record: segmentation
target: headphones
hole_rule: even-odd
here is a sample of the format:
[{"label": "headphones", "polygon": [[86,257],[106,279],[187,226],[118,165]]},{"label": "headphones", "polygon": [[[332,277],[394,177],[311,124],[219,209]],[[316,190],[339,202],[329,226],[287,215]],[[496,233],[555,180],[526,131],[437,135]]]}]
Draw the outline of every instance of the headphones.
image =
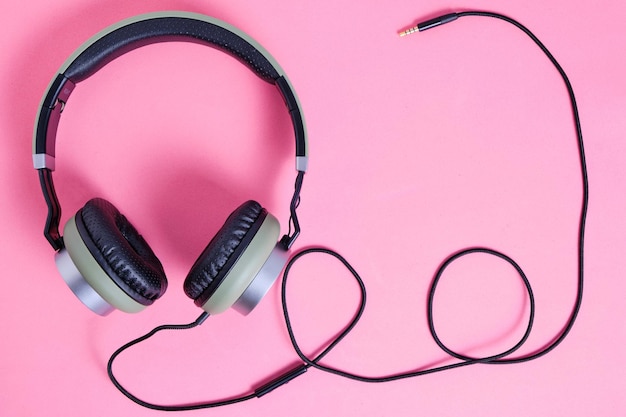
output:
[{"label": "headphones", "polygon": [[[498,13],[479,11],[464,11],[435,17],[401,32],[401,36],[430,29],[467,16],[488,17],[508,22],[526,34],[544,53],[562,77],[569,96],[576,132],[583,192],[578,231],[577,273],[577,294],[571,314],[564,327],[548,344],[536,351],[511,357],[526,341],[533,327],[535,304],[532,288],[524,272],[512,258],[493,249],[482,247],[471,247],[452,254],[440,264],[430,287],[427,311],[429,329],[435,343],[457,362],[448,364],[420,367],[383,376],[367,376],[320,363],[356,326],[365,308],[366,291],[364,282],[347,260],[329,248],[311,247],[290,255],[289,250],[301,231],[296,213],[308,160],[305,125],[296,95],[282,70],[268,52],[248,36],[230,25],[202,15],[182,12],[161,12],[142,15],[116,24],[98,34],[82,46],[67,60],[49,86],[40,106],[34,133],[33,160],[48,208],[48,215],[44,234],[56,252],[56,264],[64,279],[80,300],[96,313],[104,315],[115,309],[138,313],[165,293],[167,283],[161,263],[135,228],[111,203],[101,199],[92,199],[66,223],[63,238],[59,232],[61,211],[54,188],[51,174],[55,167],[55,137],[61,113],[75,85],[87,78],[116,57],[143,45],[165,41],[191,41],[213,46],[238,58],[261,78],[277,86],[287,106],[294,128],[296,143],[296,183],[290,206],[289,231],[279,240],[279,221],[254,201],[248,201],[234,211],[194,264],[184,283],[184,291],[204,311],[193,323],[178,325],[162,325],[122,346],[111,355],[107,367],[109,378],[122,394],[141,406],[164,411],[185,411],[233,404],[264,396],[307,372],[310,368],[358,381],[378,383],[416,377],[476,364],[506,364],[523,363],[544,356],[562,343],[573,326],[582,304],[584,265],[584,241],[589,187],[580,118],[572,86],[562,67],[538,38],[521,23]],[[190,329],[202,324],[209,315],[220,313],[231,307],[244,314],[250,313],[284,269],[280,298],[288,334],[300,362],[249,393],[227,399],[180,405],[161,405],[144,401],[122,386],[113,373],[113,361],[123,352],[163,330]],[[485,357],[471,357],[448,348],[437,334],[433,310],[436,288],[447,267],[460,257],[481,253],[501,258],[515,268],[527,290],[530,310],[526,332],[514,346],[501,353]],[[355,316],[316,356],[307,356],[298,345],[292,326],[286,300],[287,279],[291,268],[298,259],[310,253],[322,253],[337,258],[353,276],[360,288],[360,301]]]},{"label": "headphones", "polygon": [[130,313],[139,312],[162,296],[167,288],[167,280],[162,265],[145,240],[123,214],[109,202],[100,198],[91,199],[64,225],[62,237],[59,231],[61,211],[51,175],[55,168],[55,146],[57,129],[62,111],[75,86],[88,78],[115,58],[142,46],[159,42],[182,41],[199,43],[224,51],[241,61],[263,80],[275,85],[282,96],[290,114],[296,141],[296,183],[290,209],[289,232],[281,238],[279,221],[256,201],[248,201],[235,209],[195,262],[184,282],[184,292],[208,314],[218,314],[231,307],[245,315],[255,307],[275,281],[289,258],[289,249],[300,233],[296,212],[303,178],[308,162],[308,150],[306,129],[299,101],[283,70],[269,53],[249,36],[229,24],[201,14],[168,11],[144,14],[119,22],[102,31],[83,44],[67,59],[51,82],[39,106],[33,138],[33,165],[39,171],[40,184],[49,210],[43,234],[56,251],[55,260],[59,272],[74,294],[92,311],[103,316],[116,309]]}]

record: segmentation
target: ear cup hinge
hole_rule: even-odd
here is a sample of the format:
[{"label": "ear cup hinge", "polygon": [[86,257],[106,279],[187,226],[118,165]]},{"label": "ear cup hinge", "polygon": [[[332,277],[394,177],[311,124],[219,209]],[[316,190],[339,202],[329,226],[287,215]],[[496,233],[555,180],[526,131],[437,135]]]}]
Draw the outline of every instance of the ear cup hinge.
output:
[{"label": "ear cup hinge", "polygon": [[65,105],[75,86],[76,85],[62,74],[58,74],[51,84],[40,106],[35,131],[33,151],[33,162],[35,169],[40,169],[44,168],[55,171],[55,154],[56,136],[61,114],[65,107]]},{"label": "ear cup hinge", "polygon": [[[299,171],[296,178],[294,194],[290,204],[290,216],[288,233],[282,237],[279,243],[282,245],[285,250],[289,250],[301,232],[300,226],[296,211],[300,203],[300,195],[303,181],[304,173],[303,171]],[[293,234],[292,231],[292,225],[293,227]]]},{"label": "ear cup hinge", "polygon": [[52,178],[52,172],[48,169],[39,169],[39,175],[41,188],[48,208],[48,212],[44,230],[44,235],[55,251],[62,249],[64,245],[63,239],[59,231],[59,227],[61,215],[61,208],[57,197]]}]

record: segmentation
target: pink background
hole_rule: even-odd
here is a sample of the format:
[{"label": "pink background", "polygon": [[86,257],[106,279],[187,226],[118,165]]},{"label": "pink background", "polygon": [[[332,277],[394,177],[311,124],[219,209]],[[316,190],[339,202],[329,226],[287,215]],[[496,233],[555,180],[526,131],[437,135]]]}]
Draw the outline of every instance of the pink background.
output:
[{"label": "pink background", "polygon": [[[142,232],[164,264],[169,280],[169,292],[145,312],[131,316],[116,312],[103,320],[78,303],[55,270],[52,251],[42,235],[46,209],[31,162],[31,135],[37,105],[51,77],[70,53],[92,34],[118,20],[146,11],[177,9],[200,12],[225,20],[252,35],[279,60],[301,97],[309,129],[311,158],[299,213],[304,232],[295,246],[324,245],[339,250],[359,270],[368,288],[368,306],[360,326],[325,362],[366,375],[381,375],[453,362],[431,341],[426,322],[426,294],[436,268],[448,254],[473,245],[491,246],[515,258],[529,275],[537,300],[536,326],[522,353],[532,352],[549,342],[563,326],[572,307],[576,281],[576,235],[581,189],[573,126],[565,88],[549,62],[523,34],[504,22],[469,17],[436,30],[400,39],[395,33],[418,20],[460,7],[503,12],[526,24],[549,47],[571,77],[579,104],[590,172],[591,194],[586,246],[586,288],[580,317],[564,344],[542,359],[515,366],[476,366],[383,385],[357,383],[313,370],[268,396],[239,405],[194,414],[298,416],[430,416],[625,415],[625,324],[626,200],[624,196],[626,145],[626,48],[623,1],[373,1],[135,1],[33,0],[2,3],[0,126],[3,132],[0,172],[3,289],[0,293],[0,415],[14,416],[154,415],[124,398],[109,382],[104,366],[114,349],[159,324],[191,322],[200,312],[182,292],[182,282],[193,261],[230,212],[243,200],[256,198],[285,224],[294,176],[291,126],[279,95],[238,62],[216,51],[187,43],[150,46],[121,57],[75,90],[59,128],[56,182],[65,220],[93,196],[105,197],[118,206]],[[297,362],[286,333],[276,286],[254,313],[245,318],[232,311],[212,318],[195,331],[162,335],[121,357],[116,367],[119,377],[141,398],[166,404],[217,399],[248,392],[279,370]],[[442,283],[436,307],[438,329],[448,345],[469,354],[492,354],[513,344],[525,325],[528,307],[521,284],[502,262],[479,256],[456,263]],[[328,258],[313,255],[295,266],[288,291],[297,332],[307,353],[317,351],[351,316],[357,296],[346,272]]]}]

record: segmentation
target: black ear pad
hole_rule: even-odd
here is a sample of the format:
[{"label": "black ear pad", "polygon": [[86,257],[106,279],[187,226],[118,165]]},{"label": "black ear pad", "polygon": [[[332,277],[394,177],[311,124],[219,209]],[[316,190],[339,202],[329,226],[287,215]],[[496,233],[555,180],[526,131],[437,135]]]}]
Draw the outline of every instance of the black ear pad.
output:
[{"label": "black ear pad", "polygon": [[77,229],[83,241],[96,261],[113,281],[134,300],[143,305],[150,305],[167,290],[167,282],[163,268],[160,262],[145,240],[128,220],[110,203],[103,199],[96,198],[89,201],[75,216]]},{"label": "black ear pad", "polygon": [[195,304],[201,307],[216,290],[232,266],[244,251],[260,227],[268,213],[260,204],[254,201],[248,201],[236,209],[227,219],[222,227],[206,247],[194,264],[184,282],[184,290],[187,295],[194,300]]}]

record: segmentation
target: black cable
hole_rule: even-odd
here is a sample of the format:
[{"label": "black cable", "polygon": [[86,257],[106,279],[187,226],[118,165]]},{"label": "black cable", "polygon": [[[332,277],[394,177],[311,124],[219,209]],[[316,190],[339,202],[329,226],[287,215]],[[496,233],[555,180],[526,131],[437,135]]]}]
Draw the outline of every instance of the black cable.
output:
[{"label": "black cable", "polygon": [[[502,253],[488,248],[475,247],[461,251],[447,258],[443,264],[438,269],[430,288],[428,300],[428,319],[430,332],[437,345],[445,352],[451,356],[464,361],[472,361],[484,363],[492,363],[508,356],[519,349],[526,341],[530,335],[534,321],[535,311],[535,301],[531,285],[525,274],[521,268],[513,259]],[[518,343],[508,350],[497,355],[483,358],[472,358],[453,351],[444,344],[439,337],[435,329],[433,307],[436,290],[436,288],[446,268],[458,258],[475,253],[482,253],[494,256],[503,259],[515,268],[523,282],[528,293],[529,305],[529,316],[526,331]]]},{"label": "black cable", "polygon": [[538,358],[550,352],[563,341],[573,326],[582,304],[584,281],[584,242],[586,221],[589,201],[589,184],[581,125],[578,108],[572,85],[565,71],[545,45],[527,28],[512,18],[496,13],[480,11],[466,11],[457,13],[457,17],[472,16],[488,17],[502,20],[515,26],[526,34],[545,54],[560,74],[565,84],[570,99],[576,131],[583,192],[580,213],[578,239],[578,281],[576,299],[572,312],[565,326],[558,336],[547,346],[531,354],[517,358],[503,359],[493,362],[502,364],[513,363],[520,363]]},{"label": "black cable", "polygon": [[256,397],[254,393],[250,394],[223,400],[180,405],[161,405],[155,404],[142,400],[131,393],[119,383],[113,372],[113,363],[117,356],[127,349],[151,337],[158,332],[164,330],[184,330],[196,327],[204,322],[209,315],[208,313],[204,312],[193,322],[188,324],[178,325],[162,325],[155,328],[146,334],[129,342],[118,349],[111,355],[107,367],[108,376],[117,389],[121,392],[128,398],[137,404],[147,408],[162,411],[186,411],[211,408],[243,402]]},{"label": "black cable", "polygon": [[[324,248],[310,248],[300,252],[291,259],[286,268],[283,279],[282,292],[283,311],[289,336],[294,349],[300,358],[307,366],[344,377],[365,382],[385,382],[428,374],[479,363],[492,364],[509,364],[525,362],[541,357],[556,348],[565,338],[573,326],[582,303],[584,275],[584,238],[589,196],[589,185],[580,119],[573,88],[563,68],[540,40],[527,28],[513,19],[497,13],[476,11],[467,11],[444,15],[420,24],[402,33],[402,35],[425,30],[453,21],[460,17],[473,16],[496,18],[512,24],[521,30],[535,42],[554,65],[563,79],[570,99],[576,131],[583,190],[579,224],[578,243],[578,281],[576,298],[572,312],[561,332],[547,345],[537,351],[530,354],[513,358],[507,358],[525,343],[532,329],[535,312],[535,304],[531,285],[521,268],[510,257],[492,249],[478,247],[466,249],[448,257],[439,268],[431,285],[428,300],[428,313],[429,329],[434,340],[441,349],[451,356],[461,360],[460,362],[438,367],[405,372],[381,377],[371,377],[359,375],[318,363],[357,323],[364,309],[366,296],[363,282],[354,269],[347,261],[334,251]],[[483,253],[501,258],[511,264],[517,271],[525,285],[529,298],[530,310],[527,328],[521,340],[508,350],[499,354],[481,358],[473,358],[457,353],[446,347],[437,334],[434,326],[433,305],[436,287],[446,267],[458,258],[474,253]],[[317,252],[328,254],[340,260],[352,274],[361,287],[361,301],[357,314],[346,329],[319,355],[311,359],[303,353],[298,344],[293,331],[286,301],[286,284],[289,272],[294,262],[304,255]]]},{"label": "black cable", "polygon": [[[429,291],[428,315],[430,332],[439,346],[446,352],[452,356],[464,360],[460,362],[434,368],[414,370],[380,377],[372,377],[359,375],[332,367],[320,364],[319,361],[327,354],[354,328],[364,312],[366,300],[366,289],[363,281],[353,267],[338,253],[330,249],[318,247],[313,247],[298,252],[288,263],[285,269],[281,290],[282,304],[287,330],[294,350],[307,367],[311,367],[343,377],[363,382],[378,383],[387,382],[424,375],[478,363],[491,363],[516,351],[525,343],[532,329],[535,311],[535,302],[530,283],[522,269],[509,257],[497,251],[486,248],[471,248],[460,252],[448,258],[439,268]],[[508,262],[516,269],[526,288],[529,296],[530,313],[527,328],[521,339],[511,348],[499,354],[483,358],[470,358],[459,354],[449,349],[442,343],[435,330],[433,316],[433,302],[437,284],[447,266],[458,258],[474,253],[483,253],[496,256]],[[359,306],[354,317],[338,336],[336,336],[322,352],[312,359],[303,353],[296,340],[288,310],[286,295],[289,272],[296,261],[303,256],[313,253],[321,253],[335,257],[350,271],[360,288],[360,296]]]},{"label": "black cable", "polygon": [[[128,343],[114,352],[109,361],[107,369],[110,379],[123,394],[139,405],[156,410],[169,411],[186,411],[232,404],[263,396],[306,372],[311,367],[333,374],[358,381],[378,383],[425,375],[475,364],[508,364],[525,362],[541,357],[556,348],[565,338],[572,328],[582,304],[584,268],[584,238],[589,196],[589,185],[580,119],[572,86],[562,67],[548,50],[531,31],[517,21],[497,13],[477,11],[468,11],[444,15],[420,24],[400,34],[404,35],[432,28],[466,16],[479,16],[499,19],[512,24],[521,30],[535,42],[551,61],[563,78],[570,98],[576,130],[583,190],[579,224],[578,243],[578,281],[576,298],[572,312],[561,332],[547,345],[535,352],[522,356],[512,358],[508,357],[523,346],[532,331],[535,313],[535,302],[531,285],[524,272],[514,260],[506,255],[493,249],[478,247],[465,249],[450,256],[439,267],[433,280],[429,291],[427,312],[430,332],[437,345],[450,356],[459,360],[459,362],[427,369],[419,369],[378,377],[364,376],[318,363],[349,334],[361,318],[365,308],[366,298],[366,289],[362,279],[348,261],[335,251],[325,248],[316,247],[305,249],[295,254],[286,265],[281,288],[281,302],[286,325],[290,340],[295,351],[303,363],[276,378],[249,394],[224,400],[173,406],[156,405],[139,399],[123,387],[113,375],[112,366],[116,357],[125,350],[147,339],[162,330],[180,330],[194,328],[203,322],[209,315],[204,312],[195,322],[184,325],[166,325],[157,327],[147,334]],[[497,257],[507,262],[515,268],[524,284],[528,294],[530,312],[526,329],[521,339],[511,348],[498,354],[481,358],[472,358],[453,351],[442,342],[435,329],[433,307],[437,286],[446,268],[458,258],[477,253],[482,253]],[[359,305],[353,318],[335,338],[314,358],[310,358],[301,350],[296,339],[289,314],[286,294],[289,273],[295,262],[306,254],[319,253],[333,256],[347,268],[359,285],[360,291]],[[298,205],[303,175],[299,174],[296,183],[295,191],[291,206],[292,221],[299,234],[299,225],[294,212]]]}]

